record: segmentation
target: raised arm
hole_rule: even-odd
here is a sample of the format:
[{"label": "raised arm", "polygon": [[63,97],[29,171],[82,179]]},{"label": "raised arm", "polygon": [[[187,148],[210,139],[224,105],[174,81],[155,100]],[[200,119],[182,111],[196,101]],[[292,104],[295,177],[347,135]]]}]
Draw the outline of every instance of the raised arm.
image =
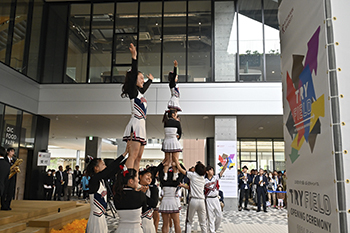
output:
[{"label": "raised arm", "polygon": [[150,75],[147,75],[148,81],[144,83],[143,88],[139,88],[139,91],[143,94],[145,93],[151,84],[154,78],[152,74],[148,74]]},{"label": "raised arm", "polygon": [[116,159],[108,166],[102,171],[96,174],[95,177],[96,175],[98,179],[103,179],[108,178],[114,175],[120,171],[120,167],[119,166],[125,158],[129,151],[131,141],[128,141],[127,144],[125,152]]},{"label": "raised arm", "polygon": [[178,169],[180,173],[181,173],[185,175],[186,175],[186,170],[182,168],[178,160],[175,161],[175,162]]},{"label": "raised arm", "polygon": [[178,64],[176,60],[174,62],[174,69],[173,71],[174,75],[172,79],[170,80],[169,85],[170,88],[174,88],[176,85],[176,81],[175,81],[177,73],[177,68]]}]

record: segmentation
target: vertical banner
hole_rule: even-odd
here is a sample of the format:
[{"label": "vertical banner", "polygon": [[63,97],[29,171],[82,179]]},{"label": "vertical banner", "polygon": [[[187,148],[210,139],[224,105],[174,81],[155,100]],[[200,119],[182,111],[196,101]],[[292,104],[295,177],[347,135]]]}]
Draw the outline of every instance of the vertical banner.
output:
[{"label": "vertical banner", "polygon": [[337,212],[337,194],[335,180],[335,166],[333,148],[333,134],[331,126],[331,115],[329,95],[328,68],[325,17],[325,2],[321,0],[295,0],[291,1],[282,1],[279,10],[279,17],[281,46],[284,117],[284,133],[287,175],[288,217],[288,224],[289,232],[298,233],[308,233],[339,232],[339,216]]},{"label": "vertical banner", "polygon": [[220,186],[220,190],[222,190],[224,194],[224,197],[237,198],[237,156],[236,158],[237,152],[237,141],[217,141],[215,146],[216,150],[215,154],[216,154],[215,162],[216,161],[215,171],[217,175],[223,168],[227,161],[228,161],[226,170],[223,176],[219,182]]}]

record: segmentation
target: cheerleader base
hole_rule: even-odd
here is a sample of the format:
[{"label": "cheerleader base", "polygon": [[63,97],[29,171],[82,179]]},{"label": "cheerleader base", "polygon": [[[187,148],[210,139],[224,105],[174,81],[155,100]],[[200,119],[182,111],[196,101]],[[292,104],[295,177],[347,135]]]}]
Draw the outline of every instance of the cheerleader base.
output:
[{"label": "cheerleader base", "polygon": [[154,224],[153,219],[153,218],[150,219],[146,218],[142,218],[142,227],[143,233],[156,233]]},{"label": "cheerleader base", "polygon": [[123,210],[117,210],[117,212],[119,216],[119,224],[116,232],[119,233],[143,233],[141,226],[141,213],[142,209],[140,207],[139,209]]},{"label": "cheerleader base", "polygon": [[169,213],[167,214],[175,213],[179,213],[180,209],[181,211],[181,206],[180,201],[178,197],[176,197],[176,187],[163,187],[163,189],[164,195],[158,210],[161,213]]}]

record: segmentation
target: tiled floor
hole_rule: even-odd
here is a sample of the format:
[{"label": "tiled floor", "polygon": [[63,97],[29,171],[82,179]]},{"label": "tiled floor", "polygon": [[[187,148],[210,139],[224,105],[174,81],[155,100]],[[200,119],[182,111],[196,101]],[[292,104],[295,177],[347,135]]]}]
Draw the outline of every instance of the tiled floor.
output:
[{"label": "tiled floor", "polygon": [[[223,219],[220,227],[217,233],[248,233],[255,232],[278,233],[288,233],[287,224],[287,210],[285,209],[280,210],[273,208],[268,208],[268,213],[262,212],[256,212],[256,207],[250,206],[251,211],[225,210],[223,212]],[[116,232],[118,224],[118,217],[115,218],[111,217],[107,217],[108,227],[110,233]],[[181,223],[181,228],[184,232],[185,227],[186,207],[182,207],[180,219]],[[192,227],[193,232],[200,232],[197,215],[195,215],[194,223]],[[161,232],[162,220],[160,217],[158,232]]]}]

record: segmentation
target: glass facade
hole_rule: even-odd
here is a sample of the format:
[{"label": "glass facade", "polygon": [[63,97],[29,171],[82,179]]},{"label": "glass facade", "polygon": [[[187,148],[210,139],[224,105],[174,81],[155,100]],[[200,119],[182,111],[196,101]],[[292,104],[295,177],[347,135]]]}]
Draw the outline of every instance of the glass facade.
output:
[{"label": "glass facade", "polygon": [[14,68],[41,83],[123,83],[126,70],[130,69],[131,61],[128,47],[131,42],[137,46],[139,70],[146,75],[150,73],[155,77],[154,82],[167,82],[168,71],[172,70],[174,59],[179,62],[179,82],[244,82],[281,81],[280,66],[279,35],[277,16],[278,2],[267,0],[256,1],[252,0],[225,1],[203,0],[153,1],[116,1],[96,1],[80,3],[73,2],[45,3],[40,0],[4,0],[0,7],[0,61]]},{"label": "glass facade", "polygon": [[12,147],[15,148],[17,154],[19,148],[33,148],[35,141],[35,134],[37,127],[37,116],[27,112],[0,103],[0,128],[1,132],[0,139],[0,145],[6,148]]},{"label": "glass facade", "polygon": [[281,171],[285,170],[285,165],[284,142],[282,139],[238,139],[237,146],[237,155],[238,153],[237,161],[238,169],[240,169],[245,165],[250,169],[258,169],[262,168],[265,170],[273,171],[274,170]]}]

